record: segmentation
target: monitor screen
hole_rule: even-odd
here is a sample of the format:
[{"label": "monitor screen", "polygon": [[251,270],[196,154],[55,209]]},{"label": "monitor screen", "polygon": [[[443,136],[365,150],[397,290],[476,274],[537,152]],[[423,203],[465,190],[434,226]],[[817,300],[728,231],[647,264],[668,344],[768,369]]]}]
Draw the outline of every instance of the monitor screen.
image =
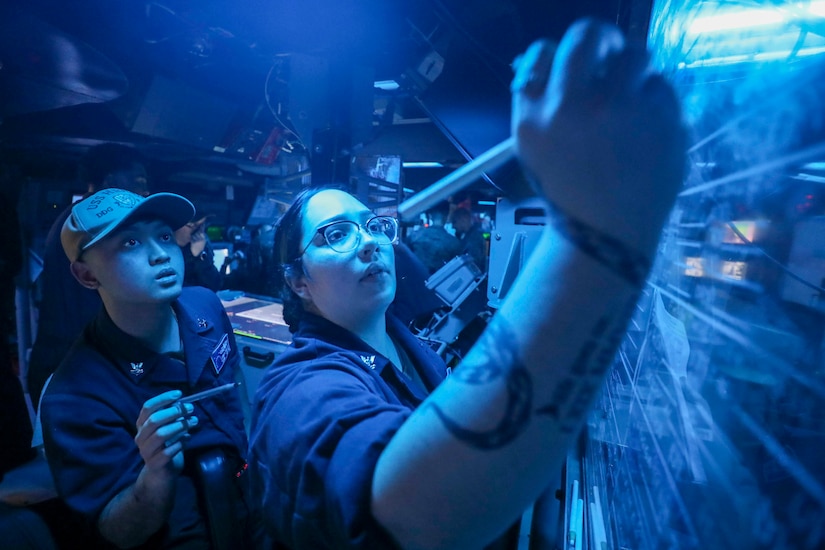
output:
[{"label": "monitor screen", "polygon": [[278,202],[270,199],[264,195],[259,195],[256,199],[247,221],[247,226],[253,226],[276,223],[281,214]]},{"label": "monitor screen", "polygon": [[284,344],[289,344],[292,340],[289,328],[283,318],[283,307],[281,303],[273,300],[247,296],[241,296],[232,300],[221,300],[231,321],[235,334],[257,339]]},{"label": "monitor screen", "polygon": [[[214,254],[213,261],[215,267],[218,271],[222,271],[225,261],[230,257],[231,251],[231,245],[213,245],[212,249]],[[230,267],[231,266],[227,266],[227,273],[229,273]]]}]

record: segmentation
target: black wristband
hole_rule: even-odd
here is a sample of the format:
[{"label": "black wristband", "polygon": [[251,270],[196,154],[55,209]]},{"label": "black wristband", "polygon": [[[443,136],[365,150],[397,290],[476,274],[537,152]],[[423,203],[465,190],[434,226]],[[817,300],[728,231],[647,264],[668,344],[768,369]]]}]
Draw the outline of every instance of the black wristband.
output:
[{"label": "black wristband", "polygon": [[550,203],[549,212],[553,227],[567,240],[583,252],[638,288],[644,284],[651,267],[651,261],[644,255],[628,247],[618,239],[593,228],[573,217],[568,215]]}]

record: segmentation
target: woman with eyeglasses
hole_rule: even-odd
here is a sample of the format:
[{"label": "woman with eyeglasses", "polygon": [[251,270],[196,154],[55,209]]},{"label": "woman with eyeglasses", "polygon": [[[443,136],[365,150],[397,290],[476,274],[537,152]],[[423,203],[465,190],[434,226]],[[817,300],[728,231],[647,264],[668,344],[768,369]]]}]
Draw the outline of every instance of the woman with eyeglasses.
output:
[{"label": "woman with eyeglasses", "polygon": [[613,26],[584,20],[570,28],[557,49],[544,42],[535,43],[515,64],[512,124],[519,160],[546,203],[549,221],[512,289],[476,344],[449,376],[443,361],[389,312],[396,286],[393,247],[398,230],[394,219],[376,215],[348,193],[330,188],[303,192],[280,220],[275,239],[275,255],[283,268],[285,317],[294,333],[293,343],[270,368],[259,387],[250,440],[252,484],[258,494],[268,531],[278,548],[481,548],[496,541],[555,478],[598,392],[652,262],[660,232],[682,181],[683,136],[679,104],[665,79],[647,69],[645,53],[627,46],[620,32]]}]

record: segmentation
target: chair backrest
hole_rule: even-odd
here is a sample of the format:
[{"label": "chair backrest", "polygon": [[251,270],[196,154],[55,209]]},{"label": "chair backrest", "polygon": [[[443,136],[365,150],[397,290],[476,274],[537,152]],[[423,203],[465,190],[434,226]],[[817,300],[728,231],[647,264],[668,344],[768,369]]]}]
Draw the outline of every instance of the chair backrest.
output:
[{"label": "chair backrest", "polygon": [[241,527],[235,506],[237,499],[237,490],[233,485],[233,465],[229,464],[223,451],[218,447],[201,452],[196,459],[197,485],[201,508],[205,512],[210,539],[213,550],[231,550],[243,547],[243,537],[241,533]]}]

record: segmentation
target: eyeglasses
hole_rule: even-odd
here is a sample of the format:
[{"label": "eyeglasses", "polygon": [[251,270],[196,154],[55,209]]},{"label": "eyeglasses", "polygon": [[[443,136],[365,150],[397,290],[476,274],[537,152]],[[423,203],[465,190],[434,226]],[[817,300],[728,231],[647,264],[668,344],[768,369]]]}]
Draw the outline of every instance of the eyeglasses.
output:
[{"label": "eyeglasses", "polygon": [[[387,216],[376,216],[368,220],[362,225],[356,222],[347,220],[334,222],[320,227],[316,230],[316,234],[320,234],[324,239],[327,245],[334,251],[340,253],[346,253],[354,250],[360,245],[362,232],[364,231],[379,244],[391,244],[395,242],[398,236],[398,223],[395,218]],[[301,257],[309,247],[312,241],[311,239],[298,256]]]}]

